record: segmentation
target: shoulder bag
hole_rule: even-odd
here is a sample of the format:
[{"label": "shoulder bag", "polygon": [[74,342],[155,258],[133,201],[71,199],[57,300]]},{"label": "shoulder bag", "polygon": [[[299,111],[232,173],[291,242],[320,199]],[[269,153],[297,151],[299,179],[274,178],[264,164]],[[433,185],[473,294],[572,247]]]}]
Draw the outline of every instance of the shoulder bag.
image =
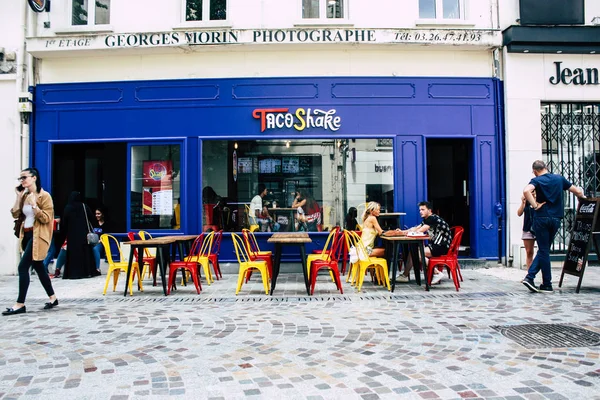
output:
[{"label": "shoulder bag", "polygon": [[21,227],[25,220],[25,216],[22,211],[22,207],[23,208],[26,195],[23,195],[20,202],[20,210],[21,210],[20,214],[18,218],[14,220],[14,228],[13,226],[14,231],[14,235],[18,238],[20,237]]},{"label": "shoulder bag", "polygon": [[82,204],[83,210],[84,208],[84,213],[88,230],[87,239],[87,243],[94,246],[99,243],[99,237],[97,233],[93,232],[93,230],[92,226],[89,221],[87,216],[87,212],[86,208],[84,204]]}]

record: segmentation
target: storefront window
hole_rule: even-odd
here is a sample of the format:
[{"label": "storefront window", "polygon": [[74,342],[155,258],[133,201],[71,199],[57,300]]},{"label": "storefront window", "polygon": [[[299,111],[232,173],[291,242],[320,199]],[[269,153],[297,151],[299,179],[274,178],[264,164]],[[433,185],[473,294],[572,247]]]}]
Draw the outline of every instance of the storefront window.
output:
[{"label": "storefront window", "polygon": [[147,145],[131,147],[131,162],[130,223],[131,229],[180,229],[181,206],[180,201],[180,145],[165,144],[167,145]]},{"label": "storefront window", "polygon": [[[345,215],[350,207],[357,207],[360,216],[366,201],[376,201],[381,203],[383,211],[393,212],[394,203],[393,186],[393,159],[392,146],[381,146],[377,139],[307,140],[284,140],[232,141],[204,140],[203,145],[202,167],[203,181],[203,231],[213,230],[240,231],[244,227],[264,231],[294,231],[298,230],[325,231],[337,225],[343,226]],[[258,187],[267,189],[260,199],[265,212],[256,216],[256,196],[261,194]],[[300,210],[294,205],[306,199]]]}]

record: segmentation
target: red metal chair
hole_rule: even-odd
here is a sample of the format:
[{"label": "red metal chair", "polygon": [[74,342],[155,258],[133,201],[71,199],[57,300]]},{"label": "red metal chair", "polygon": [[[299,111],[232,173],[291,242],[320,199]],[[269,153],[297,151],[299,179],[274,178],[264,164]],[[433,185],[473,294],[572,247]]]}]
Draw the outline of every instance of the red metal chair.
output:
[{"label": "red metal chair", "polygon": [[203,232],[210,231],[218,231],[220,229],[215,220],[215,214],[214,210],[217,205],[215,204],[203,204],[203,208],[206,224],[203,225]]},{"label": "red metal chair", "polygon": [[452,227],[453,234],[453,238],[447,254],[442,256],[434,257],[430,257],[428,265],[428,274],[427,279],[430,286],[433,275],[434,268],[438,266],[445,267],[448,269],[449,276],[451,275],[452,278],[457,291],[459,291],[460,286],[459,279],[462,281],[462,276],[460,272],[460,266],[458,260],[458,254],[461,240],[464,230],[462,227]]},{"label": "red metal chair", "polygon": [[[145,279],[146,273],[153,278],[153,286],[157,286],[156,279],[157,269],[157,265],[156,258],[150,254],[149,249],[144,249],[144,258],[143,256],[144,266],[142,266],[141,280]],[[129,240],[133,241],[134,240],[145,240],[140,237],[140,239],[136,238],[134,232],[128,232],[127,236]],[[134,250],[135,261],[139,263],[138,254],[137,250]],[[147,264],[148,269],[144,268]]]},{"label": "red metal chair", "polygon": [[167,295],[169,295],[172,288],[175,288],[175,282],[177,270],[182,269],[190,272],[198,294],[202,291],[200,280],[200,269],[199,264],[196,260],[197,260],[201,252],[203,241],[203,235],[199,235],[194,241],[190,249],[189,255],[182,261],[171,261],[169,264],[169,272],[167,290]]},{"label": "red metal chair", "polygon": [[343,290],[338,265],[345,248],[345,240],[343,240],[343,232],[336,231],[334,243],[324,258],[312,260],[308,265],[311,288],[311,295],[314,294],[314,290],[318,273],[318,271],[325,268],[329,270],[333,278],[337,288],[343,295]]},{"label": "red metal chair", "polygon": [[212,248],[208,256],[209,260],[213,267],[214,272],[217,279],[222,278],[222,275],[219,264],[218,257],[223,234],[223,230],[219,230],[221,231],[215,232],[213,242]]}]

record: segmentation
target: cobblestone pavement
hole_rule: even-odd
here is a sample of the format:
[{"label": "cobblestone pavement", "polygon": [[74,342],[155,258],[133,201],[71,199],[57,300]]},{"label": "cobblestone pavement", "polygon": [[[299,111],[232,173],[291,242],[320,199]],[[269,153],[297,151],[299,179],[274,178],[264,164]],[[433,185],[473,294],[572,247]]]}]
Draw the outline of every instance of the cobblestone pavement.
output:
[{"label": "cobblestone pavement", "polygon": [[[33,277],[25,314],[1,318],[3,334],[0,338],[0,397],[4,399],[142,399],[161,398],[238,399],[266,398],[271,399],[450,399],[473,398],[500,399],[600,399],[600,346],[596,342],[578,348],[555,336],[565,347],[527,348],[502,335],[494,326],[529,324],[568,324],[600,334],[600,267],[588,267],[580,294],[573,293],[578,279],[567,275],[564,287],[552,294],[532,294],[519,282],[525,271],[503,268],[463,270],[465,280],[459,293],[447,279],[428,293],[413,283],[397,285],[395,294],[366,282],[362,294],[344,283],[344,295],[339,294],[326,276],[319,277],[314,297],[304,296],[301,274],[281,274],[274,297],[264,295],[257,275],[235,296],[236,275],[226,275],[197,295],[191,286],[181,287],[169,297],[162,296],[161,289],[146,282],[144,293],[134,292],[134,297],[123,297],[123,280],[119,282],[120,291],[101,296],[105,276],[77,281],[53,280],[60,304],[53,310],[41,310],[46,299],[37,277]],[[16,297],[17,277],[0,277],[2,304],[9,308]],[[560,270],[554,270],[554,278],[557,283]]]}]

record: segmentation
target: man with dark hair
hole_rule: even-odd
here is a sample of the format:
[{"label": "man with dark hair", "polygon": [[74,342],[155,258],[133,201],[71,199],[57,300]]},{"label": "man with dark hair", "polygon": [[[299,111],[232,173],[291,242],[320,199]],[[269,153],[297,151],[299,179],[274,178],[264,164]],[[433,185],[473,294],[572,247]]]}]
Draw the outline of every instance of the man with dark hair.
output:
[{"label": "man with dark hair", "polygon": [[[423,220],[421,224],[402,232],[407,234],[410,232],[417,232],[428,233],[430,237],[429,243],[425,250],[425,254],[426,258],[435,257],[447,254],[452,240],[452,234],[449,226],[445,220],[433,213],[431,203],[427,201],[418,202],[420,216]],[[395,279],[400,282],[409,282],[409,274],[412,267],[411,257],[406,260],[404,272]],[[432,280],[432,284],[436,284],[442,280],[443,273],[436,269]]]},{"label": "man with dark hair", "polygon": [[[522,283],[532,292],[553,292],[552,283],[550,256],[550,247],[560,226],[564,213],[563,191],[567,190],[580,198],[585,198],[583,189],[576,187],[561,175],[550,173],[542,160],[535,160],[532,165],[532,169],[535,176],[523,190],[523,195],[534,210],[532,229],[535,233],[538,251]],[[538,289],[534,284],[535,275],[542,269],[542,284]],[[534,189],[536,193],[536,197],[531,193]]]},{"label": "man with dark hair", "polygon": [[279,230],[279,224],[275,222],[272,217],[268,212],[267,208],[263,206],[263,199],[268,193],[268,191],[263,183],[257,185],[257,193],[251,201],[250,208],[250,220],[251,224],[259,226],[260,230],[264,232],[272,230],[277,231]]}]

